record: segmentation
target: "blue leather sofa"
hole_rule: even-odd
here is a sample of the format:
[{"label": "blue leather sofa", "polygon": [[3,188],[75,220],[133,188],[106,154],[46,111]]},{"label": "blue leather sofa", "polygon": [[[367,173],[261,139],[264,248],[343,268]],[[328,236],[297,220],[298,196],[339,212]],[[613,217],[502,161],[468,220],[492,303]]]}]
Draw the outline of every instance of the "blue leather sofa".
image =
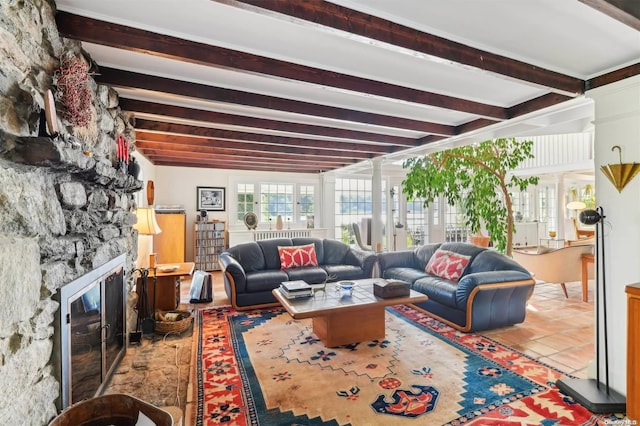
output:
[{"label": "blue leather sofa", "polygon": [[[420,246],[412,250],[382,253],[377,254],[382,278],[402,280],[410,283],[412,289],[427,295],[429,300],[415,305],[431,315],[463,332],[470,332],[498,328],[523,322],[525,318],[527,301],[533,290],[535,282],[530,273],[512,259],[494,250],[465,243],[440,243]],[[427,274],[425,270],[430,258],[440,249],[470,257],[468,263],[457,281],[450,280]]]},{"label": "blue leather sofa", "polygon": [[[292,239],[271,239],[239,244],[228,249],[220,255],[219,261],[223,274],[225,290],[233,307],[238,310],[244,310],[279,305],[271,292],[284,281],[303,280],[311,284],[344,280],[371,278],[376,261],[375,253],[361,250],[336,240],[315,238],[294,238]],[[302,246],[314,243],[318,267],[309,266],[282,270],[277,246]]]}]

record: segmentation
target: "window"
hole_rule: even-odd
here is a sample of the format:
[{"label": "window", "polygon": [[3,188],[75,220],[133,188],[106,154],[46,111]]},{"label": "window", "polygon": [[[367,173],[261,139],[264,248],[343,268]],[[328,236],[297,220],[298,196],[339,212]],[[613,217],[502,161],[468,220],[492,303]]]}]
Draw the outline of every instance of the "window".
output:
[{"label": "window", "polygon": [[512,206],[513,212],[515,217],[519,217],[521,221],[523,220],[529,221],[534,219],[533,212],[531,206],[530,200],[530,196],[529,192],[520,192],[518,191],[511,194]]},{"label": "window", "polygon": [[556,192],[555,187],[549,186],[540,187],[538,194],[539,202],[539,218],[540,222],[546,222],[548,231],[553,230],[557,231],[558,217],[557,219],[556,198]]},{"label": "window", "polygon": [[237,199],[236,203],[237,209],[237,219],[241,221],[243,220],[246,213],[250,212],[254,212],[254,208],[255,204],[254,199],[254,184],[238,184],[236,188]]},{"label": "window", "polygon": [[427,223],[423,199],[417,198],[419,199],[407,200],[407,221],[406,225],[407,229],[407,247],[418,246],[424,244],[427,240]]},{"label": "window", "polygon": [[470,233],[469,229],[466,227],[464,218],[457,206],[452,206],[447,204],[445,207],[445,241],[464,242],[468,241],[468,237]]},{"label": "window", "polygon": [[277,183],[271,182],[256,182],[252,183],[234,183],[235,195],[235,204],[232,208],[236,209],[235,215],[237,222],[242,222],[247,212],[254,212],[258,215],[259,223],[267,224],[271,221],[274,225],[277,216],[281,215],[284,222],[292,226],[307,226],[307,219],[313,219],[315,208],[315,196],[317,192],[316,185],[312,184]]},{"label": "window", "polygon": [[270,219],[281,215],[284,222],[291,222],[293,218],[293,197],[293,184],[280,184],[264,183],[260,185],[260,220],[267,223]]},{"label": "window", "polygon": [[361,219],[372,216],[372,184],[370,179],[336,179],[335,187],[336,191],[335,198],[336,202],[335,219],[335,238],[348,244],[353,243],[352,229],[350,224],[355,223],[361,224]]},{"label": "window", "polygon": [[314,186],[310,185],[300,185],[299,188],[298,200],[299,209],[298,213],[300,222],[304,222],[309,219],[313,219],[314,215],[314,194],[315,190]]}]

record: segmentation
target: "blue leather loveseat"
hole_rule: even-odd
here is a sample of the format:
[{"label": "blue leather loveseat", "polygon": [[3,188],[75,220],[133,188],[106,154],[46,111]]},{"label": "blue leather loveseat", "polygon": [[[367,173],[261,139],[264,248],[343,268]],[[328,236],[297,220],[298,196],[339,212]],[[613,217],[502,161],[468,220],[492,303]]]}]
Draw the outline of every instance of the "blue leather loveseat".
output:
[{"label": "blue leather loveseat", "polygon": [[[535,282],[530,273],[510,258],[494,250],[465,243],[440,243],[420,246],[412,250],[382,253],[377,254],[382,278],[402,280],[410,283],[412,289],[427,295],[429,300],[415,305],[431,315],[463,332],[469,332],[497,328],[523,322],[525,318],[527,301],[533,290]],[[448,262],[440,262],[440,270],[435,259],[442,259],[443,254],[451,255]],[[434,261],[430,266],[429,274],[425,271],[434,255]]]},{"label": "blue leather loveseat", "polygon": [[[376,255],[372,252],[364,251],[336,240],[315,238],[295,238],[291,239],[271,239],[239,244],[228,249],[220,255],[219,261],[223,274],[225,290],[232,306],[239,310],[280,305],[271,293],[273,289],[278,288],[283,281],[303,280],[311,284],[344,280],[371,278],[376,261]],[[308,266],[282,269],[279,247],[307,246],[313,243],[318,266]]]}]

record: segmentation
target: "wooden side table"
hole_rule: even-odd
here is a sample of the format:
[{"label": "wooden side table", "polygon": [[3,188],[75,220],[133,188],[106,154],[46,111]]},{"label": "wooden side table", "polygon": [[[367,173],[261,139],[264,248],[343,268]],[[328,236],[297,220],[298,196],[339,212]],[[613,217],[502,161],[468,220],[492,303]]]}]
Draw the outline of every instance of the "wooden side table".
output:
[{"label": "wooden side table", "polygon": [[640,342],[640,283],[626,285],[627,301],[627,387],[626,404],[627,410],[626,415],[631,420],[640,420],[640,351],[636,350]]},{"label": "wooden side table", "polygon": [[[196,263],[190,262],[185,263],[167,264],[158,264],[155,270],[149,269],[147,292],[152,309],[155,300],[155,308],[161,310],[173,310],[178,307],[180,298],[180,278],[183,276],[192,276]],[[176,266],[176,270],[171,270],[163,271],[163,269],[171,266]],[[137,292],[140,293],[140,279],[138,279],[137,288]],[[153,278],[156,278],[154,286]]]},{"label": "wooden side table", "polygon": [[582,271],[581,275],[582,291],[582,298],[583,302],[588,302],[588,265],[594,263],[594,254],[590,253],[586,253],[581,256]]}]

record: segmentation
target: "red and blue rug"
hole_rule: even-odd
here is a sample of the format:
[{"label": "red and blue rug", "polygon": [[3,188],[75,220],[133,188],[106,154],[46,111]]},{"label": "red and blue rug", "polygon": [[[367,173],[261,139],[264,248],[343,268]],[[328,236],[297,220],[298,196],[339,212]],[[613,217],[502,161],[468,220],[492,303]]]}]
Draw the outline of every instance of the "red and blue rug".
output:
[{"label": "red and blue rug", "polygon": [[[564,374],[482,335],[461,333],[421,312],[406,306],[386,308],[386,338],[328,349],[313,334],[310,320],[295,321],[281,308],[239,313],[228,307],[199,311],[197,331],[198,335],[196,368],[197,404],[196,425],[398,425],[597,425],[617,418],[594,415],[555,388],[554,382]],[[356,323],[344,327],[358,327]]]}]

